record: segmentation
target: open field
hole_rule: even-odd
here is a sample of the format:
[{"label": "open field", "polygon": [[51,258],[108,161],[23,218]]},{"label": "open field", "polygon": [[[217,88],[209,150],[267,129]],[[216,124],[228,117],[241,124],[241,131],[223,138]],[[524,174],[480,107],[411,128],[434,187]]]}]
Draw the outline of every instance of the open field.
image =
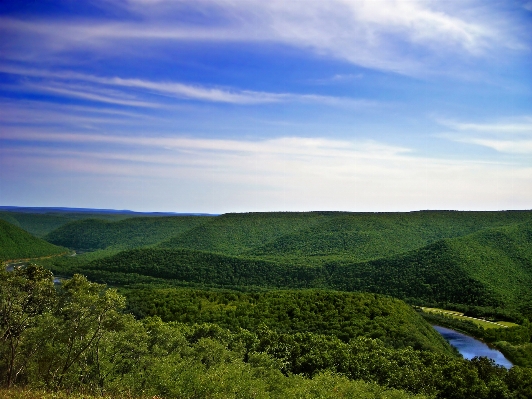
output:
[{"label": "open field", "polygon": [[490,321],[468,316],[466,316],[461,312],[454,311],[436,308],[422,307],[420,308],[425,312],[440,314],[454,318],[460,320],[470,321],[479,326],[486,329],[493,328],[503,328],[516,327],[519,325],[514,323],[505,321]]}]

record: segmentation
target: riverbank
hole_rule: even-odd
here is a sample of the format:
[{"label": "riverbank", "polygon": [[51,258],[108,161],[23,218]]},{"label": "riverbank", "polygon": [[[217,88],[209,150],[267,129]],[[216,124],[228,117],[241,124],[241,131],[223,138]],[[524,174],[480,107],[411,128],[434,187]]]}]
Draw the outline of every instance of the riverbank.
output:
[{"label": "riverbank", "polygon": [[492,348],[483,342],[470,336],[445,327],[434,325],[434,329],[440,333],[450,345],[457,349],[458,351],[465,359],[470,360],[476,357],[486,357],[493,360],[496,365],[504,367],[508,369],[512,367],[513,363],[508,360],[499,350]]},{"label": "riverbank", "polygon": [[486,329],[468,320],[458,319],[439,313],[429,313],[418,310],[421,316],[431,324],[449,328],[472,337],[498,350],[513,364],[523,367],[532,367],[532,345],[531,341],[532,333],[532,329],[530,325],[504,328],[492,328]]},{"label": "riverbank", "polygon": [[483,328],[501,328],[516,327],[519,325],[514,323],[503,321],[490,321],[485,319],[468,316],[466,316],[461,312],[448,310],[444,309],[425,307],[420,307],[424,313],[433,313],[445,315],[454,318],[461,320],[470,321],[478,325]]}]

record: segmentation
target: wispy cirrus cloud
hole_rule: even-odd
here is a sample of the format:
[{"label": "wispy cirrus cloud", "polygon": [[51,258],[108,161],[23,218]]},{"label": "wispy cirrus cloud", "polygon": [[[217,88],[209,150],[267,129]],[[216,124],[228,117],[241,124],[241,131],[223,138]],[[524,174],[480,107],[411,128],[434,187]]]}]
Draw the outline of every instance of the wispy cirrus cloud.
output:
[{"label": "wispy cirrus cloud", "polygon": [[524,117],[514,120],[501,122],[483,123],[460,122],[449,120],[439,120],[440,123],[453,129],[464,131],[470,131],[486,133],[509,134],[532,134],[532,117]]},{"label": "wispy cirrus cloud", "polygon": [[77,98],[96,102],[136,107],[142,107],[155,108],[161,106],[156,103],[136,100],[131,96],[121,93],[115,91],[111,92],[107,90],[98,89],[92,86],[81,85],[53,82],[51,83],[25,83],[19,88],[23,90],[25,89],[35,93],[42,92],[49,93],[63,97]]},{"label": "wispy cirrus cloud", "polygon": [[481,123],[461,122],[445,120],[438,121],[443,125],[452,129],[454,131],[440,134],[437,136],[457,142],[471,144],[489,148],[501,153],[520,155],[532,154],[532,117],[528,116],[512,120],[498,121],[490,123]]},{"label": "wispy cirrus cloud", "polygon": [[[110,19],[65,21],[60,19],[23,21],[12,18],[3,18],[0,22],[1,30],[19,46],[4,44],[6,56],[13,59],[27,59],[44,55],[66,56],[69,51],[130,52],[148,42],[276,42],[308,50],[321,56],[337,58],[363,67],[405,74],[428,74],[432,69],[443,73],[440,64],[450,67],[445,61],[450,55],[460,58],[478,57],[491,58],[493,50],[523,50],[527,46],[514,32],[516,28],[511,21],[501,20],[495,9],[474,1],[457,2],[382,0],[377,2],[373,0],[288,1],[237,0],[159,1],[147,3],[141,0],[130,0],[118,3],[106,3],[107,7],[118,7],[128,13],[130,18],[118,22]],[[185,15],[197,14],[196,22],[181,19]],[[31,45],[31,37],[40,37],[39,46]]]},{"label": "wispy cirrus cloud", "polygon": [[118,144],[142,148],[150,147],[162,149],[214,151],[233,153],[242,152],[252,154],[262,153],[304,155],[311,157],[322,157],[349,158],[355,154],[360,157],[380,157],[409,152],[408,148],[381,144],[371,141],[365,141],[361,143],[354,143],[350,141],[321,138],[286,137],[258,141],[254,140],[205,139],[186,137],[169,137],[159,136],[155,137],[141,136],[90,134],[81,132],[67,133],[55,133],[49,129],[38,131],[18,128],[7,129],[2,138],[3,140],[37,142],[50,142],[70,144],[75,143],[79,145],[94,143],[111,144]]},{"label": "wispy cirrus cloud", "polygon": [[[265,92],[227,88],[212,87],[168,81],[153,81],[142,79],[114,77],[103,77],[69,71],[53,72],[42,70],[14,67],[0,64],[0,72],[26,77],[40,78],[37,82],[22,81],[21,87],[37,91],[42,91],[72,97],[107,103],[138,107],[156,107],[161,106],[153,102],[141,101],[137,98],[139,94],[138,90],[133,95],[129,92],[117,90],[139,89],[146,94],[155,94],[188,100],[246,105],[286,102],[304,102],[346,106],[369,106],[378,105],[376,101],[362,99],[339,97],[315,94],[281,93]],[[111,86],[114,90],[106,89]]]},{"label": "wispy cirrus cloud", "polygon": [[8,124],[13,126],[32,125],[41,128],[48,126],[66,126],[70,127],[74,126],[93,129],[97,126],[106,126],[106,127],[119,125],[126,126],[138,125],[140,121],[146,121],[151,124],[158,119],[144,113],[134,112],[129,112],[121,109],[92,106],[91,107],[68,104],[60,104],[47,101],[7,100],[0,100],[0,123]]}]

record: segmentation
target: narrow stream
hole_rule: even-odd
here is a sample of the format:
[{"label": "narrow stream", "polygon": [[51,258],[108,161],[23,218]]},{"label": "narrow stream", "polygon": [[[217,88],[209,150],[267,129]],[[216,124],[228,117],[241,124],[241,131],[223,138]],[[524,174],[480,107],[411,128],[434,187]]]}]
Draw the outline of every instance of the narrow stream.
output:
[{"label": "narrow stream", "polygon": [[464,358],[469,360],[475,357],[486,357],[495,361],[495,364],[502,366],[506,368],[510,368],[514,365],[508,360],[504,356],[500,351],[491,348],[484,343],[470,336],[463,334],[451,329],[438,326],[433,326],[435,330],[439,333],[448,341],[451,346],[455,347]]}]

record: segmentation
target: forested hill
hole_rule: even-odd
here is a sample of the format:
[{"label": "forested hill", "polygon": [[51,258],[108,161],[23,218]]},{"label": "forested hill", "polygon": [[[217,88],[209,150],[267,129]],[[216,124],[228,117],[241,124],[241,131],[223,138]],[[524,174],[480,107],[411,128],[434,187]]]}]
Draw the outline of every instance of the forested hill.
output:
[{"label": "forested hill", "polygon": [[[162,248],[185,248],[231,255],[242,255],[263,258],[291,258],[291,263],[319,264],[333,256],[353,262],[358,262],[386,257],[416,249],[441,239],[463,236],[482,229],[532,221],[532,211],[481,212],[424,211],[404,213],[287,212],[226,214],[214,217],[202,216],[134,217],[123,219],[123,215],[114,215],[121,220],[105,220],[101,217],[85,218],[65,224],[47,234],[45,239],[55,244],[77,249],[132,248],[156,244]],[[44,215],[10,214],[34,229],[37,223],[30,223],[32,217],[36,221]]]},{"label": "forested hill", "polygon": [[[408,398],[457,399],[530,398],[532,383],[532,369],[518,366],[507,369],[495,366],[484,357],[467,361],[459,357],[415,310],[399,300],[375,294],[329,292],[317,290],[295,290],[248,293],[183,289],[159,289],[152,287],[128,290],[130,307],[138,316],[155,315],[137,320],[130,314],[123,314],[124,299],[117,291],[91,282],[79,274],[62,281],[60,290],[55,288],[52,274],[35,264],[9,272],[0,269],[0,302],[9,304],[3,315],[4,339],[0,340],[0,392],[2,398],[66,397],[87,398],[89,394],[121,398],[249,398]],[[157,315],[173,321],[163,322]]]},{"label": "forested hill", "polygon": [[412,307],[397,299],[374,294],[360,293],[349,293],[315,290],[286,290],[255,293],[239,293],[232,291],[210,291],[187,289],[162,289],[154,290],[136,289],[128,292],[129,307],[138,317],[159,316],[166,321],[172,321],[202,323],[215,323],[236,332],[242,328],[252,331],[258,331],[264,326],[280,333],[311,333],[335,336],[345,342],[357,337],[364,336],[379,339],[389,347],[399,349],[410,347],[419,350],[429,350],[436,353],[454,355],[453,351],[445,341]]},{"label": "forested hill", "polygon": [[212,219],[208,222],[194,228],[160,244],[163,248],[186,248],[235,255],[242,255],[273,259],[290,259],[290,263],[308,264],[322,264],[334,257],[353,262],[357,262],[388,257],[422,247],[441,239],[463,236],[482,229],[532,221],[532,211],[482,212],[425,211],[405,213],[355,213],[333,212],[227,214]]},{"label": "forested hill", "polygon": [[205,214],[184,214],[152,212],[136,212],[124,210],[95,209],[79,208],[24,207],[23,207],[0,206],[0,219],[4,220],[24,229],[33,235],[41,238],[54,230],[71,222],[79,221],[89,219],[95,219],[107,221],[118,221],[133,218],[159,218],[167,216],[214,216]]},{"label": "forested hill", "polygon": [[93,214],[89,213],[63,212],[56,211],[35,213],[23,211],[23,212],[0,210],[0,219],[4,220],[12,224],[25,230],[35,236],[41,238],[52,231],[70,222],[91,218],[95,218],[103,220],[115,221],[132,217],[132,215],[116,214]]},{"label": "forested hill", "polygon": [[335,212],[273,212],[269,213],[253,213],[225,214],[212,219],[197,227],[163,242],[159,246],[163,248],[185,248],[220,253],[230,255],[242,254],[282,237],[320,224],[340,214]]},{"label": "forested hill", "polygon": [[[357,213],[331,212],[227,214],[215,217],[195,216],[144,218],[130,218],[118,221],[80,220],[63,226],[46,236],[51,242],[71,248],[95,250],[113,248],[112,252],[95,252],[90,258],[78,258],[75,264],[50,265],[57,272],[81,272],[104,282],[121,285],[138,281],[172,280],[171,284],[182,283],[244,289],[252,287],[285,288],[324,288],[351,291],[366,291],[386,294],[421,304],[445,303],[508,308],[532,315],[531,234],[532,211],[474,212],[425,211],[405,213]],[[115,253],[125,249],[133,249],[127,252]]]},{"label": "forested hill", "polygon": [[189,230],[211,218],[203,216],[173,216],[169,217],[137,217],[116,221],[109,221],[98,219],[87,219],[68,223],[49,233],[44,238],[51,243],[75,249],[92,250],[103,249],[111,247],[123,249],[135,248],[158,243]]},{"label": "forested hill", "polygon": [[53,270],[60,273],[81,272],[99,281],[120,285],[163,279],[173,284],[190,283],[200,286],[210,286],[243,289],[258,288],[323,288],[347,291],[365,291],[386,294],[420,304],[459,304],[489,307],[500,307],[530,315],[532,308],[532,237],[530,224],[526,223],[501,228],[485,229],[467,236],[441,240],[419,249],[402,254],[367,262],[349,263],[333,258],[323,265],[313,267],[290,263],[291,258],[279,258],[272,260],[241,256],[232,256],[186,249],[143,248],[126,251],[71,268],[52,266]]},{"label": "forested hill", "polygon": [[528,222],[499,228],[481,230],[474,234],[449,241],[450,250],[456,263],[470,276],[481,283],[501,297],[504,302],[520,304],[528,307],[528,311],[532,315],[532,223]]},{"label": "forested hill", "polygon": [[33,236],[24,230],[3,220],[0,220],[0,260],[12,260],[46,256],[51,255],[55,255],[68,252],[66,248],[60,247],[49,243]]}]

